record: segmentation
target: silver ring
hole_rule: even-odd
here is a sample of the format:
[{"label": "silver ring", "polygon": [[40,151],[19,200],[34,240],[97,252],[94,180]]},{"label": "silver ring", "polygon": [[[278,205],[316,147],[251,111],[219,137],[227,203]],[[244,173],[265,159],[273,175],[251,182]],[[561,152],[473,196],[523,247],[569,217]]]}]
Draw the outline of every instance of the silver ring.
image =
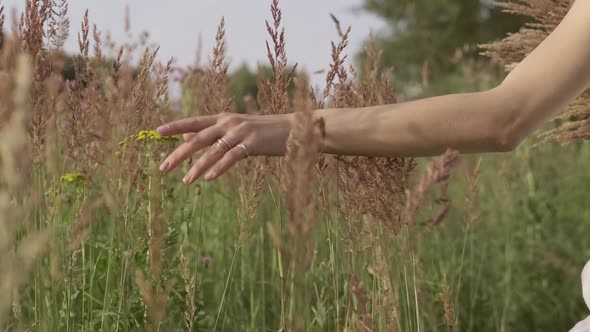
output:
[{"label": "silver ring", "polygon": [[241,143],[236,146],[240,147],[245,153],[245,158],[248,158],[249,156],[249,154],[247,149],[244,144]]},{"label": "silver ring", "polygon": [[230,147],[226,140],[222,138],[219,138],[216,142],[215,144],[219,146],[220,148],[226,152],[230,150]]}]

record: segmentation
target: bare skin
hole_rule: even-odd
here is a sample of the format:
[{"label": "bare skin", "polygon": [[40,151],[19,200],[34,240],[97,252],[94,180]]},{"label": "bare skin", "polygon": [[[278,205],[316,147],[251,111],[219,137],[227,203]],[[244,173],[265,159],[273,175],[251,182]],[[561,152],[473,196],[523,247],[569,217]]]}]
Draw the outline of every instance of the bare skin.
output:
[{"label": "bare skin", "polygon": [[[582,92],[590,87],[590,0],[576,0],[571,9],[554,31],[509,74],[499,86],[483,92],[446,95],[390,105],[352,109],[329,109],[313,111],[314,117],[322,117],[326,125],[326,137],[321,148],[324,153],[350,155],[405,157],[432,156],[451,148],[463,153],[506,152],[515,149],[525,137],[561,111]],[[200,150],[209,148],[193,165],[183,179],[189,185],[204,174],[206,180],[214,180],[246,156],[244,150],[236,145],[243,143],[251,156],[284,156],[293,115],[245,115],[224,113],[219,115],[193,117],[166,124],[156,130],[162,135],[184,135],[185,141],[162,162],[161,171],[168,172]],[[214,142],[219,138],[224,138],[231,149],[226,152]]]}]

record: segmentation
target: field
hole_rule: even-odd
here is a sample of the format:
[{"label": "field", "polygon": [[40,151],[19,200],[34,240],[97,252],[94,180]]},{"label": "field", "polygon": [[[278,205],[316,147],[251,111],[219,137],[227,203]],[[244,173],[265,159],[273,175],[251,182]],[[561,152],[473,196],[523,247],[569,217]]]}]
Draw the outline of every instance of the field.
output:
[{"label": "field", "polygon": [[[566,331],[588,314],[581,296],[580,271],[589,256],[590,215],[588,189],[590,181],[590,141],[562,145],[550,142],[536,146],[527,141],[510,154],[460,155],[451,150],[436,158],[373,158],[316,154],[321,134],[310,120],[311,109],[357,107],[397,102],[393,84],[379,65],[380,51],[369,42],[365,66],[352,71],[345,60],[348,31],[337,24],[341,39],[333,43],[333,64],[326,74],[326,89],[310,91],[308,77],[288,60],[278,1],[271,2],[268,55],[272,76],[258,75],[258,96],[230,96],[222,20],[209,66],[182,69],[157,61],[157,51],[137,45],[110,45],[86,16],[78,34],[80,53],[70,57],[61,50],[69,30],[66,2],[29,1],[21,24],[8,29],[0,9],[0,27],[12,32],[0,35],[0,327],[4,331],[551,331]],[[252,110],[270,115],[297,111],[298,121],[291,135],[286,157],[250,157],[216,181],[184,185],[182,169],[165,176],[157,168],[182,137],[161,137],[152,130],[162,123],[185,116],[236,112],[235,101],[246,98]],[[181,102],[169,98],[168,81],[178,76],[184,92]]]}]

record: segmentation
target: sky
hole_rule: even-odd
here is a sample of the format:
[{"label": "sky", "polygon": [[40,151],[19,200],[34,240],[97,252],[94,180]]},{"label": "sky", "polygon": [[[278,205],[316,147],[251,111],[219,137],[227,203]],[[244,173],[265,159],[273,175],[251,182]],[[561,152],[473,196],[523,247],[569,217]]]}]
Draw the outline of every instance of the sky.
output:
[{"label": "sky", "polygon": [[[79,30],[85,9],[89,10],[90,24],[96,24],[103,34],[108,31],[114,41],[121,43],[129,39],[124,30],[126,6],[129,7],[131,30],[135,38],[143,31],[148,31],[150,42],[160,45],[159,59],[164,62],[173,56],[177,65],[187,65],[195,62],[200,35],[202,42],[202,60],[207,61],[214,45],[216,29],[222,17],[225,17],[227,54],[231,70],[245,63],[254,69],[258,63],[266,64],[265,42],[268,38],[265,27],[265,19],[271,20],[270,0],[138,0],[133,1],[111,0],[69,0],[69,15],[71,22],[71,35],[66,44],[66,50],[77,51],[76,35]],[[348,53],[352,55],[362,49],[363,43],[371,31],[379,32],[384,28],[384,24],[379,18],[358,10],[363,0],[281,0],[280,5],[283,12],[283,24],[286,29],[287,52],[290,62],[297,62],[309,73],[328,68],[330,61],[331,41],[337,41],[339,38],[329,14],[332,13],[339,18],[343,26],[352,26]],[[8,17],[13,6],[22,11],[25,0],[0,0],[8,10]],[[324,79],[323,74],[312,75],[312,83],[321,86]]]}]

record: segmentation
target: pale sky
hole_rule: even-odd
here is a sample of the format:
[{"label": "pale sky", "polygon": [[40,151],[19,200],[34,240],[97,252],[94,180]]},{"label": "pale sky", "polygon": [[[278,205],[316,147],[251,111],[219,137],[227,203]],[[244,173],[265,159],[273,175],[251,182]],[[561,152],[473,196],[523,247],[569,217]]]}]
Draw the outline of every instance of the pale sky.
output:
[{"label": "pale sky", "polygon": [[[91,24],[97,24],[100,31],[109,31],[115,41],[120,42],[127,40],[124,30],[125,6],[130,5],[131,30],[136,38],[142,30],[150,33],[150,41],[160,45],[160,59],[164,62],[173,56],[179,65],[193,64],[195,57],[200,33],[202,37],[203,60],[207,62],[214,43],[215,33],[221,17],[225,15],[227,52],[231,70],[246,62],[253,69],[257,63],[266,63],[265,41],[268,37],[264,23],[265,19],[271,19],[270,0],[139,0],[133,1],[111,0],[69,0],[69,15],[71,22],[71,35],[65,47],[70,51],[77,51],[76,33],[80,30],[80,25],[85,9],[88,8]],[[335,14],[345,27],[351,24],[352,28],[349,45],[350,58],[362,48],[362,43],[371,31],[379,31],[384,27],[384,23],[373,16],[353,10],[362,4],[362,0],[281,0],[280,5],[283,12],[283,24],[286,29],[287,52],[290,62],[297,62],[310,73],[327,68],[330,62],[330,41],[339,39],[329,13]],[[0,0],[5,6],[9,17],[11,7],[23,8],[25,0]],[[322,84],[325,76],[317,75],[311,78],[314,84]]]}]

